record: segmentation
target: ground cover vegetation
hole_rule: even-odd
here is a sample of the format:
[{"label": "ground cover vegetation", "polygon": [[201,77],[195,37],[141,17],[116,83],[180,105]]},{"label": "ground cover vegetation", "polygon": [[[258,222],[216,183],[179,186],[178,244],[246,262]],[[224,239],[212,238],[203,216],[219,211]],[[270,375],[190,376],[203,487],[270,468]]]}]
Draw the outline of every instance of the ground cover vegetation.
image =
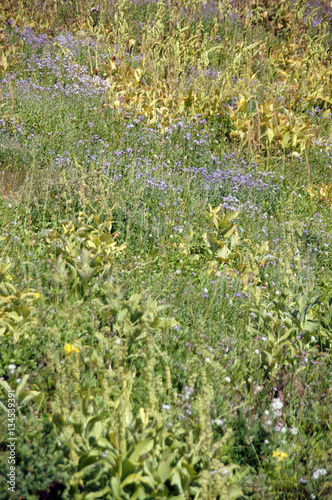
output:
[{"label": "ground cover vegetation", "polygon": [[[27,499],[237,499],[326,499],[332,497],[331,418],[332,260],[331,232],[332,220],[332,9],[329,1],[269,0],[54,1],[8,0],[0,4],[0,424],[1,428],[0,497]],[[16,492],[8,492],[8,433],[7,390],[15,391]]]}]

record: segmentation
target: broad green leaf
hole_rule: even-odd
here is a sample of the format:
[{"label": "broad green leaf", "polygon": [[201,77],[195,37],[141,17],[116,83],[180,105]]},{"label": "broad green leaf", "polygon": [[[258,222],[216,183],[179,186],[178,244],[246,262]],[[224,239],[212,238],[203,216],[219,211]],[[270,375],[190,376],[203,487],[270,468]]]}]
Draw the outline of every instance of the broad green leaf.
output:
[{"label": "broad green leaf", "polygon": [[183,491],[181,479],[180,473],[176,470],[172,476],[171,484],[177,487],[179,493],[183,493]]},{"label": "broad green leaf", "polygon": [[122,489],[126,486],[133,483],[140,482],[140,481],[142,477],[142,473],[141,471],[138,473],[133,473],[126,477],[126,478],[121,484],[121,489]]},{"label": "broad green leaf", "polygon": [[130,456],[129,459],[134,462],[137,462],[140,456],[151,451],[154,445],[154,440],[150,438],[147,438],[140,442],[139,442],[135,449]]}]

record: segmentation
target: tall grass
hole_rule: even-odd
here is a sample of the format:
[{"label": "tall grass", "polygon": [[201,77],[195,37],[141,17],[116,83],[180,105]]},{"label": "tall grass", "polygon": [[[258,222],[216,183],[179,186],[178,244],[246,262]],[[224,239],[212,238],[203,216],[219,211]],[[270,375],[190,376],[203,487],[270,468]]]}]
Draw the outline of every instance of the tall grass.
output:
[{"label": "tall grass", "polygon": [[[1,467],[0,498],[211,499],[269,499],[328,498],[331,494],[331,252],[331,7],[328,2],[256,0],[252,2],[214,1],[59,1],[31,2],[5,1],[0,7],[0,306]],[[7,390],[15,391],[15,492],[8,490],[8,427]]]}]

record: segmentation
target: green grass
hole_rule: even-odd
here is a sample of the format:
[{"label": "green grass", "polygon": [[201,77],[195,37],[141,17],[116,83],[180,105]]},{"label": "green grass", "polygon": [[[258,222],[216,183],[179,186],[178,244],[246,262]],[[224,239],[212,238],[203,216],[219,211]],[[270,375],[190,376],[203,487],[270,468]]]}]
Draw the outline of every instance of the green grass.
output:
[{"label": "green grass", "polygon": [[[283,2],[278,14],[274,3],[261,0],[253,11],[244,2],[232,7],[221,1],[219,11],[213,1],[196,8],[194,1],[175,4],[144,2],[101,3],[98,11],[84,3],[47,3],[29,20],[29,3],[0,7],[2,53],[7,62],[0,67],[0,327],[1,478],[10,471],[8,448],[13,411],[8,413],[8,388],[15,391],[15,492],[9,490],[5,479],[0,479],[0,498],[119,499],[171,498],[186,499],[328,499],[331,494],[331,323],[332,319],[331,186],[331,69],[328,24],[305,21],[310,2]],[[331,23],[331,9],[322,3],[316,22],[324,12]],[[306,120],[314,138],[307,138],[301,126]],[[295,115],[284,125],[285,109]],[[248,109],[237,107],[240,99],[248,101]],[[135,82],[135,67],[143,72]],[[268,140],[268,129],[274,130],[274,138]],[[271,103],[275,111],[263,111]]]}]

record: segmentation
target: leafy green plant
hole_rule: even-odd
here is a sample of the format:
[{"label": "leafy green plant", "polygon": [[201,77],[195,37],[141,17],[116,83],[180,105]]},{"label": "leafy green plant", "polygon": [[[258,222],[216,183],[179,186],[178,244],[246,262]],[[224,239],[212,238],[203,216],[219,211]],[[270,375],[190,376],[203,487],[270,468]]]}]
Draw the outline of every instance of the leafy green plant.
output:
[{"label": "leafy green plant", "polygon": [[[169,426],[170,418],[164,419],[160,413],[157,419],[151,419],[142,407],[137,415],[124,426],[120,424],[124,415],[114,416],[107,419],[95,413],[89,400],[82,400],[80,409],[65,419],[61,414],[54,415],[54,421],[61,431],[58,443],[66,444],[69,454],[76,456],[77,470],[72,476],[70,482],[70,493],[75,499],[92,498],[115,498],[119,499],[150,498],[162,498],[176,495],[179,498],[197,497],[207,478],[204,473],[205,465],[205,457],[200,452],[200,442],[190,433],[186,442],[183,438],[186,432],[179,422]],[[229,499],[238,498],[242,492],[236,481],[237,476],[232,474],[238,467],[231,464],[224,466],[218,461],[212,461],[210,466],[218,468],[209,475],[211,483],[209,487],[211,494],[206,498],[212,498],[216,494]],[[229,437],[225,437],[213,446],[215,450],[220,449]],[[114,405],[114,410],[124,411],[119,400]],[[119,421],[118,432],[114,426],[114,419]],[[84,484],[84,492],[81,491]]]},{"label": "leafy green plant", "polygon": [[[28,381],[29,379],[29,375],[25,374],[20,381],[16,381],[14,390],[9,384],[9,383],[2,379],[0,379],[0,385],[3,391],[5,391],[7,396],[8,391],[13,391],[15,395],[16,406],[18,410],[20,417],[22,409],[30,402],[33,401],[39,404],[39,407],[42,403],[44,398],[44,394],[39,390],[37,386],[33,385],[29,387]],[[5,399],[2,402],[0,399],[0,405],[3,410],[7,411],[7,403]]]},{"label": "leafy green plant", "polygon": [[[276,376],[281,367],[291,364],[297,364],[296,359],[302,360],[304,356],[303,352],[312,350],[316,338],[326,338],[329,336],[321,329],[319,321],[315,318],[311,308],[320,303],[320,296],[310,300],[305,292],[300,292],[299,295],[294,295],[289,291],[282,294],[281,298],[275,299],[271,302],[267,304],[261,303],[259,308],[253,308],[252,311],[255,317],[254,323],[250,325],[248,329],[251,333],[255,333],[264,338],[264,348],[262,351],[262,363],[266,370],[273,379]],[[298,369],[302,369],[301,365]]]},{"label": "leafy green plant", "polygon": [[114,257],[126,249],[126,244],[118,245],[116,239],[120,233],[112,233],[112,221],[110,215],[102,222],[101,218],[103,214],[97,215],[93,214],[89,216],[85,212],[81,212],[72,221],[62,222],[62,232],[52,231],[46,236],[46,242],[50,244],[57,258],[57,266],[60,274],[66,273],[69,287],[80,295],[85,296],[87,292],[92,286],[106,277],[111,272],[114,261]]},{"label": "leafy green plant", "polygon": [[[15,287],[11,282],[2,282],[0,285],[0,336],[12,334],[15,343],[20,339],[21,335],[27,336],[28,332],[27,328],[37,324],[36,311],[37,311],[36,302],[40,297],[40,294],[30,289],[21,291]],[[9,269],[10,264],[8,264],[3,268],[5,271]]]}]

